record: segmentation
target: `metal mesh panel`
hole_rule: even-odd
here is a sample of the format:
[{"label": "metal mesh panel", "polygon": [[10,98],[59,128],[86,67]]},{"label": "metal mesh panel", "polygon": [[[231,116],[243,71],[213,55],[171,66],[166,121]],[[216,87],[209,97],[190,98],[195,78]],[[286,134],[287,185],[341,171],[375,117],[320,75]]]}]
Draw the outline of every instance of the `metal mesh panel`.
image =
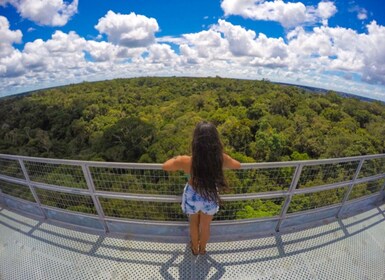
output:
[{"label": "metal mesh panel", "polygon": [[85,213],[96,214],[96,211],[90,196],[81,195],[77,194],[71,194],[65,193],[36,188],[36,192],[40,200],[41,204],[45,205],[59,208],[67,210],[75,211]]},{"label": "metal mesh panel", "polygon": [[354,199],[368,195],[375,193],[380,191],[385,182],[385,179],[379,179],[381,180],[377,180],[364,183],[358,184],[353,187],[352,191],[349,196],[348,200]]},{"label": "metal mesh panel", "polygon": [[[183,188],[188,178],[181,172],[165,172],[161,170],[148,170],[134,169],[110,168],[90,167],[91,172],[96,190],[131,193],[178,195],[183,192]],[[228,193],[236,194],[247,193],[255,193],[288,189],[291,181],[294,169],[293,167],[286,167],[284,168],[254,169],[236,170],[226,170],[225,175],[229,185],[230,189]]]},{"label": "metal mesh panel", "polygon": [[304,166],[302,170],[300,178],[298,183],[297,188],[305,188],[315,186],[319,186],[334,183],[352,180],[353,178],[359,163],[359,161],[355,161],[351,162],[344,162],[331,164],[327,164],[312,166]]},{"label": "metal mesh panel", "polygon": [[29,176],[32,181],[74,188],[86,189],[87,185],[80,166],[59,164],[46,163],[27,161],[25,161],[25,165],[28,171]]},{"label": "metal mesh panel", "polygon": [[226,170],[225,175],[230,188],[230,193],[236,194],[265,192],[274,191],[284,190],[289,188],[295,168],[293,167],[283,167],[279,168],[255,169],[231,170]]},{"label": "metal mesh panel", "polygon": [[[162,221],[187,221],[187,216],[182,211],[180,203],[151,202],[145,201],[135,201],[119,199],[100,198],[100,202],[104,210],[106,216],[121,218]],[[245,219],[265,217],[271,217],[279,215],[283,202],[283,198],[276,198],[274,199],[258,199],[243,201],[230,201],[224,202],[219,211],[214,217],[215,220],[224,220]]]},{"label": "metal mesh panel", "polygon": [[[181,172],[167,172],[157,169],[136,169],[141,166],[124,165],[118,168],[110,167],[107,163],[104,167],[89,167],[96,191],[162,195],[181,195],[187,179],[186,175]],[[288,190],[295,171],[295,166],[262,168],[258,166],[250,169],[226,170],[225,175],[231,189],[226,194],[246,194]],[[107,216],[121,218],[168,221],[186,221],[186,216],[182,213],[179,202],[132,201],[123,199],[103,198],[99,195],[101,203]],[[40,159],[36,161],[31,159],[23,161],[32,181],[53,185],[83,189],[87,189],[87,184],[83,174],[82,162],[66,163],[54,163]],[[265,217],[273,217],[279,215],[285,197],[280,198],[231,201],[225,201],[214,219],[221,220],[232,220]],[[303,167],[298,183],[297,188],[306,188],[352,180],[359,164],[359,159],[350,162],[346,162],[312,165]],[[63,190],[59,192],[37,188],[37,193],[41,200],[42,204],[68,210],[97,214],[90,195],[68,194]],[[345,194],[348,187],[334,189],[305,194],[294,194],[287,213],[293,213],[340,203]],[[355,185],[349,198],[352,199],[378,192],[383,185],[385,179]],[[29,188],[17,184],[0,181],[0,187],[4,193],[28,200],[34,201]],[[364,161],[359,177],[375,175],[385,171],[385,158],[379,158]],[[23,174],[18,161],[0,157],[0,174],[23,179]]]},{"label": "metal mesh panel", "polygon": [[29,187],[21,185],[3,181],[4,180],[0,180],[0,188],[3,193],[9,195],[26,200],[33,202],[35,202],[35,201]]},{"label": "metal mesh panel", "polygon": [[225,201],[221,207],[219,211],[214,217],[215,220],[236,220],[245,219],[258,218],[271,217],[279,215],[283,204],[284,198],[264,199],[257,199],[241,201]]},{"label": "metal mesh panel", "polygon": [[371,176],[383,173],[385,173],[385,158],[376,158],[378,159],[373,159],[365,160],[362,167],[360,172],[359,177],[360,178]]},{"label": "metal mesh panel", "polygon": [[21,178],[19,179],[24,179],[24,176],[22,170],[18,161],[9,159],[0,158],[0,174],[12,177]]},{"label": "metal mesh panel", "polygon": [[287,212],[292,213],[313,209],[331,205],[341,203],[348,189],[347,185],[346,187],[339,188],[312,193],[302,194],[297,194],[293,195],[292,199]]},{"label": "metal mesh panel", "polygon": [[167,173],[162,170],[125,169],[121,168],[110,168],[90,167],[91,172],[96,190],[128,193],[149,194],[165,194],[169,195],[180,194],[183,192],[184,185],[186,184],[187,178],[182,172],[173,172]]},{"label": "metal mesh panel", "polygon": [[149,201],[137,201],[118,199],[100,198],[100,202],[103,208],[105,216],[121,218],[135,219],[146,220],[169,221],[186,221],[186,215],[183,214],[181,208],[180,203],[151,202]]}]

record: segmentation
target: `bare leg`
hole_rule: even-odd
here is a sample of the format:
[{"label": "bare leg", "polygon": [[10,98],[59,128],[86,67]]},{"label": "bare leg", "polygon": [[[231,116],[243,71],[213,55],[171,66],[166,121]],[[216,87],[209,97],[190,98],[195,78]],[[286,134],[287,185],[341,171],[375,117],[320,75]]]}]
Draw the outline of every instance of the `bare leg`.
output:
[{"label": "bare leg", "polygon": [[199,212],[196,214],[189,215],[189,216],[190,236],[191,240],[192,249],[194,253],[198,253],[199,249],[199,230],[200,216],[200,212]]},{"label": "bare leg", "polygon": [[213,218],[213,215],[209,215],[202,213],[201,212],[200,223],[201,232],[200,237],[200,251],[201,253],[205,253],[207,243],[210,237],[210,228],[211,222]]}]

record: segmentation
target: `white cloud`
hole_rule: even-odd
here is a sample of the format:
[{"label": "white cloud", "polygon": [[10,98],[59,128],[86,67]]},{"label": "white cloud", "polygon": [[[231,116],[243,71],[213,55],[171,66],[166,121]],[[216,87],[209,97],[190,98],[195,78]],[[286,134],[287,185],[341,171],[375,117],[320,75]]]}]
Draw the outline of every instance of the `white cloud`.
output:
[{"label": "white cloud", "polygon": [[111,44],[112,43],[101,41],[102,42],[92,41],[88,41],[86,51],[88,51],[94,61],[99,62],[109,61],[113,61],[116,59],[119,47]]},{"label": "white cloud", "polygon": [[316,15],[321,19],[323,25],[326,26],[328,25],[328,19],[335,15],[337,11],[337,9],[333,2],[320,2],[319,4],[318,2],[318,7],[316,11]]},{"label": "white cloud", "polygon": [[169,45],[165,44],[155,44],[150,46],[148,51],[149,53],[148,57],[144,60],[152,64],[159,64],[159,63],[165,66],[170,66],[178,64],[178,59],[179,61],[178,55],[173,51]]},{"label": "white cloud", "polygon": [[[24,75],[29,75],[35,77],[42,76],[53,77],[66,76],[71,70],[80,69],[84,66],[84,55],[83,50],[86,45],[86,39],[79,37],[74,31],[67,34],[60,31],[56,31],[49,40],[45,41],[38,39],[32,42],[25,44],[23,51],[14,50],[12,54],[2,59],[1,60],[1,64],[6,66],[5,72],[3,70],[2,76],[6,78],[17,77]],[[60,75],[55,75],[60,73]]]},{"label": "white cloud", "polygon": [[16,8],[21,17],[26,18],[40,25],[57,26],[64,26],[69,20],[73,15],[77,13],[78,1],[79,0],[75,0],[71,3],[64,2],[63,0],[4,0],[2,5],[10,4]]},{"label": "white cloud", "polygon": [[[298,61],[302,67],[311,67],[312,69],[348,71],[361,75],[363,80],[369,83],[385,85],[385,27],[378,25],[375,21],[367,25],[368,33],[364,33],[360,34],[353,30],[339,27],[334,28],[328,27],[319,27],[313,28],[312,32],[305,32],[302,28],[298,28],[288,33],[289,47],[291,53],[296,55]],[[291,63],[292,66],[296,64]],[[308,64],[303,62],[309,62]]]},{"label": "white cloud", "polygon": [[333,2],[320,2],[319,4],[318,2],[318,7],[316,11],[319,18],[323,19],[327,19],[332,17],[337,11],[337,9]]},{"label": "white cloud", "polygon": [[21,61],[22,54],[17,50],[14,50],[9,56],[5,57],[0,60],[2,67],[0,71],[0,76],[13,77],[17,77],[25,73],[24,68],[24,66]]},{"label": "white cloud", "polygon": [[251,30],[247,30],[240,26],[235,26],[230,23],[223,20],[219,20],[218,25],[214,27],[219,32],[223,33],[224,37],[228,42],[230,52],[235,56],[261,56],[262,54],[260,49],[256,47],[254,40],[256,36],[255,32]]},{"label": "white cloud", "polygon": [[18,30],[14,31],[9,29],[9,23],[7,18],[2,16],[0,16],[0,39],[1,37],[0,46],[0,75],[4,75],[6,73],[7,69],[6,62],[2,59],[12,55],[15,51],[14,47],[11,45],[15,43],[20,43],[23,35],[20,30]]},{"label": "white cloud", "polygon": [[357,17],[359,20],[363,20],[367,19],[367,11],[365,10],[363,11],[358,12]]},{"label": "white cloud", "polygon": [[98,23],[95,27],[99,32],[108,36],[108,40],[115,44],[130,47],[147,47],[155,42],[155,34],[159,29],[157,21],[153,18],[149,18],[142,15],[136,15],[135,13],[125,14],[117,14],[110,10],[103,18],[99,19]]},{"label": "white cloud", "polygon": [[374,21],[367,25],[368,31],[367,35],[360,36],[362,41],[360,45],[362,49],[361,51],[364,58],[365,67],[363,73],[363,79],[368,82],[378,84],[385,85],[385,27],[379,25]]},{"label": "white cloud", "polygon": [[118,63],[125,60],[125,59],[141,55],[145,50],[144,48],[137,48],[131,49],[124,47],[115,45],[109,42],[101,41],[100,42],[96,41],[88,40],[84,51],[87,51],[95,62],[114,62]]},{"label": "white cloud", "polygon": [[364,8],[360,7],[357,5],[354,6],[350,8],[349,7],[349,12],[353,13],[357,13],[357,19],[362,20],[363,20],[367,19],[368,15],[368,11]]},{"label": "white cloud", "polygon": [[8,44],[19,43],[21,42],[22,34],[20,30],[13,31],[9,29],[10,27],[9,22],[7,18],[3,16],[0,16],[0,31],[1,43],[4,44]]},{"label": "white cloud", "polygon": [[246,29],[240,26],[232,24],[224,20],[219,20],[217,24],[211,26],[209,30],[191,34],[184,34],[183,37],[188,41],[180,45],[180,55],[182,60],[186,65],[190,64],[211,65],[215,62],[219,62],[223,67],[228,68],[229,64],[240,67],[249,66],[255,67],[259,66],[278,67],[282,67],[287,66],[288,58],[287,46],[282,38],[269,38],[264,34],[261,33],[257,35],[254,31]]},{"label": "white cloud", "polygon": [[207,31],[202,31],[197,33],[185,34],[183,36],[188,42],[186,46],[184,46],[184,51],[190,52],[186,48],[192,48],[195,50],[191,52],[197,55],[197,57],[206,59],[207,60],[219,59],[223,58],[227,55],[228,51],[228,45],[227,41],[222,38],[220,33],[215,30],[209,30]]},{"label": "white cloud", "polygon": [[186,39],[182,37],[164,36],[163,37],[159,37],[154,40],[158,43],[170,43],[179,45],[188,43]]},{"label": "white cloud", "polygon": [[[109,41],[88,40],[73,32],[65,33],[61,31],[54,32],[49,40],[38,39],[32,42],[26,43],[22,51],[13,48],[12,44],[19,42],[22,36],[21,32],[10,30],[8,21],[0,16],[0,35],[7,40],[8,53],[0,57],[0,91],[17,90],[21,88],[27,89],[82,81],[123,77],[158,75],[211,76],[258,79],[267,78],[273,81],[289,82],[363,94],[385,100],[385,27],[373,22],[367,25],[367,32],[361,33],[351,29],[338,27],[318,26],[311,29],[298,27],[288,32],[286,38],[270,38],[266,35],[229,22],[225,20],[220,20],[208,29],[195,33],[184,34],[180,37],[164,37],[148,40],[146,44],[118,44],[109,37]],[[104,22],[106,30],[116,35],[118,39],[127,31],[127,27],[119,29]],[[146,33],[153,37],[157,27]],[[148,18],[144,17],[144,21],[148,22]],[[143,21],[139,26],[144,27]]]},{"label": "white cloud", "polygon": [[0,77],[15,77],[19,76],[23,74],[23,66],[20,61],[21,53],[13,47],[13,43],[20,43],[22,38],[22,32],[19,30],[14,31],[9,29],[10,27],[8,19],[6,17],[0,16],[0,39],[1,37],[0,46]]},{"label": "white cloud", "polygon": [[270,59],[275,59],[274,65],[277,59],[281,60],[287,58],[287,47],[284,42],[282,38],[267,38],[265,34],[261,33],[257,37],[255,32],[251,30],[247,30],[240,26],[235,26],[228,22],[223,20],[219,20],[217,25],[213,26],[213,29],[217,30],[222,33],[224,37],[228,42],[229,49],[231,53],[235,56],[250,56],[258,58],[263,58],[264,64],[270,64],[266,61]]},{"label": "white cloud", "polygon": [[292,28],[299,25],[321,22],[325,25],[327,24],[327,20],[334,15],[337,11],[336,7],[333,2],[325,1],[327,2],[320,2],[316,8],[312,6],[306,6],[300,2],[290,2],[286,3],[281,0],[268,1],[262,0],[223,0],[221,6],[224,11],[226,16],[231,15],[239,15],[245,18],[248,18],[256,20],[263,20],[276,21],[286,28]]},{"label": "white cloud", "polygon": [[70,31],[68,34],[61,31],[54,31],[56,32],[52,35],[52,39],[48,40],[45,44],[45,48],[51,53],[60,55],[65,54],[79,53],[85,46],[86,40],[78,35],[74,31]]}]

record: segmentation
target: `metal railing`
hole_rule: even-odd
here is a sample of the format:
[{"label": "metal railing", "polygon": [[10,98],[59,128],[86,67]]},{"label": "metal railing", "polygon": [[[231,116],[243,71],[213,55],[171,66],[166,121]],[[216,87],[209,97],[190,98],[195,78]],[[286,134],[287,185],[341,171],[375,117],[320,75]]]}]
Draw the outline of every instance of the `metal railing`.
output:
[{"label": "metal railing", "polygon": [[[186,180],[185,174],[178,172],[164,172],[159,164],[112,163],[39,158],[0,154],[0,196],[15,198],[36,205],[45,218],[48,209],[99,219],[106,231],[108,231],[108,221],[179,224],[187,220],[180,207],[181,197]],[[222,194],[223,205],[214,219],[223,223],[239,223],[263,219],[277,220],[276,231],[280,229],[281,222],[288,217],[309,212],[316,212],[327,209],[337,208],[339,214],[344,205],[372,196],[382,195],[385,184],[385,154],[344,158],[283,162],[242,164],[240,170],[225,170],[231,193]]]}]

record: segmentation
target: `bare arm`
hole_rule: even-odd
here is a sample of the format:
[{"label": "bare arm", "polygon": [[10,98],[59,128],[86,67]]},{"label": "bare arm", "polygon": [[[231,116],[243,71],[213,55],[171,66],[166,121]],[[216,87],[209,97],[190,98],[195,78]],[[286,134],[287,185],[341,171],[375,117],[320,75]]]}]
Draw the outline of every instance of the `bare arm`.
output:
[{"label": "bare arm", "polygon": [[239,169],[241,166],[240,162],[232,158],[228,155],[227,154],[223,154],[223,162],[224,168],[235,169]]},{"label": "bare arm", "polygon": [[175,157],[170,159],[163,163],[162,168],[163,170],[168,171],[175,171],[182,170],[186,173],[190,173],[191,158],[188,156],[177,156]]}]

